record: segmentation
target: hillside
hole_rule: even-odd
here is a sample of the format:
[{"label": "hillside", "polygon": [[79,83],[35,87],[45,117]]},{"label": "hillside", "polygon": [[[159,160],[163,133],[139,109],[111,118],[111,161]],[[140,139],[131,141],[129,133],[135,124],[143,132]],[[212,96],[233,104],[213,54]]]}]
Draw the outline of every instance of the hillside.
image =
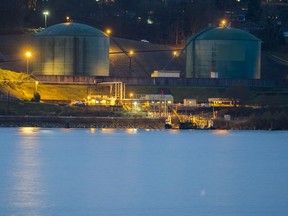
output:
[{"label": "hillside", "polygon": [[69,101],[78,100],[82,100],[87,94],[87,86],[75,85],[49,85],[40,83],[36,83],[37,80],[30,75],[24,73],[16,72],[0,69],[0,91],[2,95],[7,95],[9,91],[10,96],[22,100],[31,100],[36,90],[41,96],[41,100],[65,100]]}]

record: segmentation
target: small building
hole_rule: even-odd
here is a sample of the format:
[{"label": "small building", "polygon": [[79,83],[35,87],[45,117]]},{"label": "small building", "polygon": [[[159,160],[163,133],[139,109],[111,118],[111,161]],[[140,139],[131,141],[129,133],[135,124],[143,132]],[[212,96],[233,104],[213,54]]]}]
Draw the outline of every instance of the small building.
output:
[{"label": "small building", "polygon": [[231,99],[227,98],[208,98],[208,102],[210,107],[233,107],[234,105],[233,101]]},{"label": "small building", "polygon": [[102,105],[107,106],[107,105],[111,106],[115,106],[116,104],[116,98],[114,97],[110,97],[106,95],[90,95],[87,97],[87,101],[88,105]]},{"label": "small building", "polygon": [[180,76],[180,71],[174,70],[155,70],[151,75],[152,78],[156,78],[161,77],[166,78],[164,77],[169,78],[179,78]]},{"label": "small building", "polygon": [[184,98],[183,103],[184,106],[195,107],[197,106],[197,100],[195,99],[185,99]]},{"label": "small building", "polygon": [[157,103],[158,102],[165,102],[166,100],[167,104],[173,104],[174,102],[174,97],[172,95],[168,94],[142,94],[140,95],[136,95],[136,96],[135,100],[136,99],[144,101],[153,102]]}]

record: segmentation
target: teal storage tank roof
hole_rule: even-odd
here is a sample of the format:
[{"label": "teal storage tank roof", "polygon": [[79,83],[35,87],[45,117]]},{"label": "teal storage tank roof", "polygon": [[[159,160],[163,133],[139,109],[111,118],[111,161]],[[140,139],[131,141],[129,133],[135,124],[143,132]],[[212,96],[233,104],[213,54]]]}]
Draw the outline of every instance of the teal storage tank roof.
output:
[{"label": "teal storage tank roof", "polygon": [[256,41],[260,41],[260,39],[259,39],[253,35],[245,31],[239,29],[231,28],[223,28],[219,27],[217,28],[213,28],[207,29],[196,34],[190,37],[188,40],[189,41],[193,39],[196,40],[243,40]]},{"label": "teal storage tank roof", "polygon": [[107,35],[101,31],[93,27],[89,26],[85,24],[82,24],[70,22],[66,22],[66,23],[57,24],[49,27],[40,32],[35,35],[38,36],[84,36],[103,37],[107,37]]}]

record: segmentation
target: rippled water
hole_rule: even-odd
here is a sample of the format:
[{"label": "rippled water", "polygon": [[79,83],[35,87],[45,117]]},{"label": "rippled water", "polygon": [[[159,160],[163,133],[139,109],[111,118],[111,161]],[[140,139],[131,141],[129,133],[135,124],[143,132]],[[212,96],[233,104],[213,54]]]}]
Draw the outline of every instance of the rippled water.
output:
[{"label": "rippled water", "polygon": [[0,216],[7,216],[88,216],[92,215],[109,216],[116,215],[127,216],[186,216],[190,215],[209,216],[288,216],[288,132],[282,131],[235,131],[151,130],[79,129],[48,129],[26,128],[0,128]]}]

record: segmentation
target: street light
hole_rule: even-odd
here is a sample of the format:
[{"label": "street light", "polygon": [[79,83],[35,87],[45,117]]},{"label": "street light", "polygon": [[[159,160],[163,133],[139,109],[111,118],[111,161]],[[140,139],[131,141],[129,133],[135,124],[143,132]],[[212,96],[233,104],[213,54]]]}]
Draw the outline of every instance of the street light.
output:
[{"label": "street light", "polygon": [[175,59],[178,55],[178,52],[176,51],[173,52],[173,56]]},{"label": "street light", "polygon": [[131,77],[132,75],[132,57],[134,53],[134,51],[132,50],[130,50],[128,55],[129,57],[129,70]]},{"label": "street light", "polygon": [[221,22],[220,26],[224,28],[227,27],[227,20],[226,19],[222,19]]},{"label": "street light", "polygon": [[25,55],[26,57],[26,63],[27,61],[26,66],[26,72],[28,75],[29,71],[29,59],[31,58],[32,54],[30,51],[26,51]]},{"label": "street light", "polygon": [[133,105],[132,104],[133,100],[132,102],[133,94],[134,93],[131,93],[129,94],[130,98],[130,102],[131,110],[131,114],[133,111]]},{"label": "street light", "polygon": [[47,17],[49,14],[49,10],[48,12],[47,10],[43,12],[45,23],[45,29],[47,26]]},{"label": "street light", "polygon": [[36,94],[38,90],[38,86],[39,82],[37,81],[35,81],[35,94]]},{"label": "street light", "polygon": [[134,109],[134,112],[138,111],[137,110],[137,106],[138,104],[136,100],[135,102],[133,102],[134,107],[133,105]]}]

